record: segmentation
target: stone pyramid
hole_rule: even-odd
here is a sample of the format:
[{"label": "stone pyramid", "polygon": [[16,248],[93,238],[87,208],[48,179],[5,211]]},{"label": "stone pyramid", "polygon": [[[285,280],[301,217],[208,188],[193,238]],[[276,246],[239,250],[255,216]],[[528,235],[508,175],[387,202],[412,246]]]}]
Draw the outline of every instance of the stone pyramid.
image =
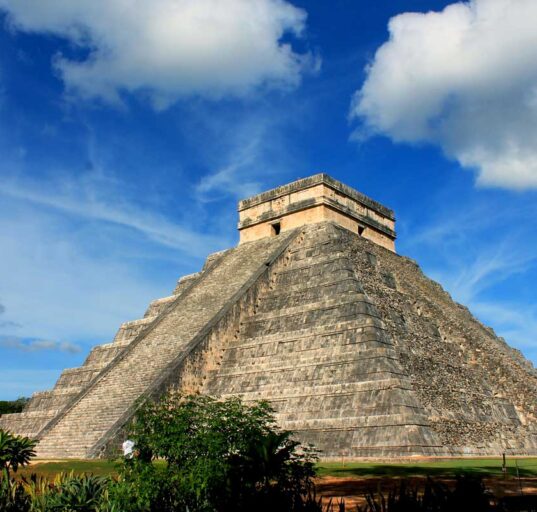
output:
[{"label": "stone pyramid", "polygon": [[113,342],[93,348],[82,367],[63,371],[53,390],[34,394],[24,412],[0,417],[0,427],[40,439],[38,455],[44,458],[94,458],[116,449],[124,437],[123,428],[132,417],[141,398],[157,397],[171,387],[186,393],[199,392],[219,397],[238,395],[246,401],[270,400],[281,427],[295,431],[298,438],[320,448],[324,459],[361,458],[396,458],[420,456],[498,455],[503,452],[521,455],[537,454],[537,373],[531,364],[420,271],[415,262],[395,253],[394,212],[324,174],[318,174],[239,202],[241,243],[235,248],[209,256],[201,272],[181,278],[171,296],[152,302],[143,319],[122,324]]}]

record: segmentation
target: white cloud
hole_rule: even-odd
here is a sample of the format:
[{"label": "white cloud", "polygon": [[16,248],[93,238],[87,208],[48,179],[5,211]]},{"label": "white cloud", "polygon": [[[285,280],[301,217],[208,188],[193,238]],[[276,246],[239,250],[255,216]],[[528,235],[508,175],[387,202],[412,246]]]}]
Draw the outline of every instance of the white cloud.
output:
[{"label": "white cloud", "polygon": [[24,352],[56,351],[74,354],[81,352],[81,348],[79,345],[69,342],[64,342],[40,339],[25,340],[25,339],[15,336],[0,336],[0,347],[15,349]]},{"label": "white cloud", "polygon": [[0,199],[2,206],[0,213],[0,302],[6,309],[0,316],[0,335],[28,339],[86,342],[109,342],[122,322],[140,317],[151,300],[170,294],[177,278],[182,274],[196,270],[208,253],[226,246],[225,236],[211,236],[198,232],[155,211],[143,208],[125,199],[121,192],[125,186],[120,183],[107,185],[82,177],[76,179],[58,178],[58,182],[10,178],[5,176],[0,187]]},{"label": "white cloud", "polygon": [[146,93],[157,108],[164,108],[181,96],[196,94],[213,97],[225,95],[243,95],[260,86],[294,87],[299,83],[302,71],[311,63],[310,55],[296,53],[290,43],[281,41],[287,35],[300,36],[305,27],[306,13],[283,0],[78,0],[74,1],[54,0],[0,0],[0,7],[9,12],[11,25],[17,30],[57,35],[66,38],[89,54],[81,60],[59,55],[54,62],[68,88],[86,97],[98,97],[117,102],[122,91]]},{"label": "white cloud", "polygon": [[467,3],[457,3],[447,6],[442,12],[405,13],[392,18],[389,23],[390,39],[378,49],[367,71],[365,82],[354,98],[350,116],[364,120],[364,127],[357,137],[376,133],[385,134],[397,142],[438,144],[446,155],[457,160],[465,167],[478,170],[478,184],[516,189],[537,188],[537,31],[535,27],[537,4],[534,0],[472,0]]},{"label": "white cloud", "polygon": [[534,251],[517,251],[514,255],[512,249],[514,245],[506,241],[492,248],[482,247],[479,255],[472,261],[465,266],[459,267],[456,273],[444,278],[447,287],[458,301],[467,304],[477,297],[480,293],[498,283],[506,280],[513,275],[524,273],[536,263],[537,257]]}]

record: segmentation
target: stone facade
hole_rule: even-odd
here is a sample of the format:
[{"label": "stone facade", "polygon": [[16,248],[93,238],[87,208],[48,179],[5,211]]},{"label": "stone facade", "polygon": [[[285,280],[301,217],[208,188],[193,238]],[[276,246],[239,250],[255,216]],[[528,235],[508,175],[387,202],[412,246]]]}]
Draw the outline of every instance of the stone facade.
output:
[{"label": "stone facade", "polygon": [[[118,446],[124,425],[132,418],[139,400],[158,396],[168,389],[223,397],[238,395],[246,401],[270,400],[281,427],[295,431],[297,437],[320,448],[323,458],[397,458],[413,456],[497,455],[504,451],[519,455],[537,454],[537,374],[532,365],[452,299],[439,285],[424,276],[415,262],[397,254],[384,242],[357,232],[345,219],[356,220],[354,213],[339,208],[339,219],[311,218],[292,229],[299,213],[310,215],[316,207],[330,208],[322,202],[335,190],[348,205],[355,201],[370,209],[366,215],[393,228],[393,212],[322,174],[240,202],[242,231],[270,224],[274,211],[281,223],[279,235],[271,231],[249,242],[243,241],[238,247],[209,256],[201,272],[180,278],[171,296],[152,302],[143,319],[123,323],[112,343],[94,348],[80,369],[65,370],[52,391],[35,394],[24,412],[0,417],[0,427],[40,438],[39,457],[96,457]],[[321,203],[305,209],[300,195],[313,193]]]},{"label": "stone facade", "polygon": [[390,250],[395,251],[395,219],[393,211],[351,188],[325,174],[318,174],[252,197],[239,202],[239,221],[240,243],[247,242],[270,236],[306,225],[327,221],[331,221]]}]

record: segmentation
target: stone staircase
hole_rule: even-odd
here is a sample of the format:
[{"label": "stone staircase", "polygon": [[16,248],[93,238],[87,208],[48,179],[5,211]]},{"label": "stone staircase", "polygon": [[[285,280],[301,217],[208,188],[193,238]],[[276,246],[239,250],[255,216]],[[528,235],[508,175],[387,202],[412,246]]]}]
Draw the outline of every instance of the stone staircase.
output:
[{"label": "stone staircase", "polygon": [[87,384],[71,401],[40,433],[40,441],[37,451],[40,458],[84,458],[98,455],[103,439],[119,429],[134,413],[136,401],[141,397],[151,393],[176,359],[180,356],[220,313],[237,301],[246,288],[253,285],[252,276],[267,268],[268,262],[281,253],[296,234],[291,232],[283,236],[259,240],[213,256],[208,261],[202,272],[185,278],[179,282],[174,295],[151,303],[143,319],[123,324],[118,332],[112,345],[120,344],[123,348],[105,367],[87,379]]},{"label": "stone staircase", "polygon": [[218,252],[208,256],[202,271],[197,273],[184,276],[179,279],[172,295],[151,302],[142,319],[125,322],[119,328],[112,342],[93,347],[90,353],[81,367],[63,370],[53,389],[34,393],[22,413],[6,414],[0,417],[0,428],[8,430],[32,438],[38,438],[41,431],[67,407],[80,393],[84,391],[110,362],[117,356],[139,335],[153,323],[166,308],[170,304],[198,280],[204,271],[221,257],[224,252]]},{"label": "stone staircase", "polygon": [[340,241],[341,230],[330,223],[307,226],[302,244],[292,243],[285,265],[271,272],[269,288],[259,296],[255,312],[243,321],[237,338],[228,345],[222,357],[220,366],[209,373],[203,393],[224,397],[239,395],[246,401],[265,399],[274,407],[279,426],[294,431],[303,442],[312,442],[323,451],[323,458],[351,456],[393,457],[417,454],[446,454],[446,450],[429,427],[427,415],[414,394],[411,383],[400,364],[396,348],[387,333],[375,305],[364,292]]}]

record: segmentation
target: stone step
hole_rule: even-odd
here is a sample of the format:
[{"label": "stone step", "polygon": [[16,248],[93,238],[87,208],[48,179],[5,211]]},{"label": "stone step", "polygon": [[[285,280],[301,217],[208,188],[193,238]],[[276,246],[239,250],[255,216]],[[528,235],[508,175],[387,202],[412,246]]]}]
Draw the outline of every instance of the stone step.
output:
[{"label": "stone step", "polygon": [[311,311],[316,311],[328,309],[333,309],[334,307],[357,303],[365,303],[374,306],[371,300],[363,293],[353,290],[349,290],[344,292],[339,293],[334,296],[325,296],[317,300],[296,305],[291,305],[281,308],[273,308],[263,311],[261,304],[248,321],[261,321],[307,313]]},{"label": "stone step", "polygon": [[283,252],[296,233],[292,231],[284,236],[244,244],[227,253],[204,272],[196,283],[182,294],[164,316],[159,318],[135,340],[110,364],[78,399],[54,422],[45,430],[38,448],[39,456],[48,456],[53,454],[61,442],[69,456],[88,457],[103,438],[130,409],[138,398],[149,390],[154,382],[158,383],[170,365],[217,316],[225,307],[230,308],[252,283],[252,275],[263,272],[267,262]]},{"label": "stone step", "polygon": [[307,420],[286,421],[281,423],[282,428],[293,431],[314,430],[349,429],[369,427],[380,427],[403,426],[413,425],[414,426],[429,426],[429,422],[426,415],[422,415],[413,413],[405,414],[390,414],[370,416],[353,416],[341,418],[328,418],[324,419],[320,418]]},{"label": "stone step", "polygon": [[114,342],[131,342],[143,331],[152,324],[156,317],[145,317],[147,318],[138,319],[123,323],[120,327],[114,338]]},{"label": "stone step", "polygon": [[309,261],[296,266],[290,265],[286,268],[274,274],[272,282],[274,286],[278,285],[282,286],[302,284],[307,284],[307,280],[317,279],[322,276],[326,277],[333,272],[337,274],[331,278],[340,278],[346,274],[353,277],[354,273],[353,268],[347,256],[338,255],[333,257],[324,258],[320,261],[313,258]]},{"label": "stone step", "polygon": [[276,416],[279,424],[286,424],[292,421],[309,421],[317,419],[327,420],[331,419],[336,420],[343,418],[368,418],[372,417],[399,414],[414,415],[419,414],[426,417],[423,407],[394,403],[386,407],[378,407],[373,404],[368,407],[363,407],[359,406],[351,408],[313,408],[309,410],[305,410],[301,408],[290,411],[286,411],[276,408]]},{"label": "stone step", "polygon": [[119,341],[114,343],[109,343],[93,347],[85,361],[84,366],[88,365],[104,367],[128,345],[128,342],[123,342]]},{"label": "stone step", "polygon": [[0,417],[0,428],[18,434],[16,435],[26,436],[35,439],[45,424],[46,425],[57,414],[57,410],[37,411],[24,411],[20,413],[9,414],[5,414]]},{"label": "stone step", "polygon": [[346,411],[353,410],[355,415],[357,411],[380,412],[390,411],[392,407],[406,407],[423,412],[423,408],[414,394],[404,386],[381,389],[373,389],[368,391],[350,392],[337,391],[333,393],[318,395],[311,392],[300,396],[286,397],[281,397],[276,393],[269,401],[272,407],[279,413],[292,413],[317,411],[321,416],[326,413],[332,414],[338,411]]},{"label": "stone step", "polygon": [[[328,354],[326,350],[320,349],[314,353],[301,354],[299,359],[300,363],[296,367],[304,367],[314,365],[329,363],[344,363],[358,360],[365,361],[384,357],[398,362],[398,352],[392,347],[380,347],[362,351],[353,350],[352,346],[347,345],[342,347],[341,351],[332,349]],[[287,352],[281,354],[273,353],[247,359],[243,357],[237,358],[230,358],[226,352],[223,357],[219,371],[219,375],[225,375],[229,373],[240,373],[254,371],[262,371],[274,369],[283,369],[289,367],[290,361],[294,358]]]},{"label": "stone step", "polygon": [[50,391],[39,392],[34,394],[25,408],[24,412],[39,411],[56,411],[60,410],[73,398],[82,390],[81,386],[57,388]]},{"label": "stone step", "polygon": [[361,318],[354,318],[329,324],[323,324],[282,332],[277,332],[269,334],[261,333],[254,337],[245,338],[241,336],[233,340],[228,344],[228,348],[249,347],[259,346],[266,344],[281,342],[281,343],[294,342],[301,340],[313,339],[319,337],[330,337],[342,335],[349,336],[349,341],[354,334],[359,335],[371,334],[376,336],[378,332],[380,340],[392,344],[392,340],[388,338],[386,330],[382,322],[376,318],[370,317],[363,317]]},{"label": "stone step", "polygon": [[173,301],[177,299],[177,295],[170,295],[172,296],[165,297],[158,299],[152,301],[149,305],[144,315],[144,318],[155,318],[163,312]]},{"label": "stone step", "polygon": [[275,274],[279,275],[311,268],[313,266],[318,266],[332,263],[337,260],[343,260],[348,263],[348,255],[340,250],[336,250],[332,249],[321,252],[312,250],[308,255],[308,251],[301,253],[299,257],[297,252],[293,253],[289,252],[285,259],[286,269],[281,269]]},{"label": "stone step", "polygon": [[208,383],[205,388],[208,395],[219,396],[223,394],[247,394],[251,392],[261,391],[268,400],[281,392],[285,392],[290,388],[299,388],[305,385],[311,388],[332,384],[336,384],[341,381],[344,375],[347,382],[352,383],[369,382],[375,380],[380,381],[393,378],[406,378],[405,374],[398,369],[393,370],[373,368],[366,370],[357,367],[354,363],[337,368],[328,365],[324,365],[326,371],[322,372],[323,367],[319,365],[304,369],[282,371],[281,369],[265,372],[252,372],[244,374],[238,374],[226,375],[225,380],[212,374],[207,375]]},{"label": "stone step", "polygon": [[256,312],[260,313],[277,309],[282,309],[304,305],[321,300],[324,297],[332,297],[351,292],[363,292],[358,280],[354,277],[346,277],[343,279],[337,280],[333,280],[323,283],[314,282],[313,284],[308,283],[298,289],[288,288],[284,290],[274,289],[262,295],[259,299],[259,304]]},{"label": "stone step", "polygon": [[54,389],[65,388],[73,388],[73,387],[81,389],[87,385],[90,382],[99,374],[103,367],[102,365],[96,366],[88,366],[63,370],[56,384]]},{"label": "stone step", "polygon": [[294,247],[290,249],[288,255],[291,262],[295,263],[313,258],[321,258],[332,254],[345,254],[343,244],[341,244],[338,238],[332,238],[329,240],[305,240],[303,244],[298,244]]},{"label": "stone step", "polygon": [[356,319],[358,317],[367,317],[382,321],[376,307],[369,302],[363,301],[361,302],[351,301],[347,303],[336,303],[330,306],[324,305],[319,305],[318,309],[309,309],[288,314],[284,313],[276,317],[264,319],[255,315],[245,321],[241,326],[241,336],[246,339],[255,337],[260,332],[267,334],[272,334],[284,331],[294,331],[310,327],[313,328],[317,325],[343,322]]},{"label": "stone step", "polygon": [[179,296],[197,281],[201,276],[202,272],[196,272],[182,277],[179,279],[175,288],[173,291],[173,296]]},{"label": "stone step", "polygon": [[[282,374],[292,372],[307,372],[312,375],[311,379],[319,379],[320,375],[327,372],[330,367],[334,367],[338,371],[344,371],[349,372],[349,376],[367,375],[369,373],[377,373],[383,371],[388,371],[401,374],[401,367],[397,357],[389,357],[384,354],[375,354],[368,357],[357,356],[352,354],[345,354],[340,357],[331,358],[326,356],[321,361],[314,358],[294,362],[288,358],[283,366],[279,361],[274,364],[270,362],[263,364],[251,366],[241,367],[237,365],[230,367],[226,364],[221,363],[219,368],[211,371],[218,374],[218,378],[226,379],[234,377],[251,376],[258,374],[263,374],[270,375],[276,373]],[[350,368],[342,368],[346,366]]]},{"label": "stone step", "polygon": [[276,360],[287,360],[295,358],[314,357],[325,353],[329,350],[339,354],[346,352],[357,355],[380,349],[389,351],[394,350],[394,345],[377,336],[371,335],[361,335],[351,332],[347,334],[320,336],[313,336],[309,338],[301,338],[297,340],[268,342],[260,344],[250,344],[229,348],[223,353],[222,364],[229,362],[242,361],[244,368],[251,364],[253,360],[271,359]]}]

